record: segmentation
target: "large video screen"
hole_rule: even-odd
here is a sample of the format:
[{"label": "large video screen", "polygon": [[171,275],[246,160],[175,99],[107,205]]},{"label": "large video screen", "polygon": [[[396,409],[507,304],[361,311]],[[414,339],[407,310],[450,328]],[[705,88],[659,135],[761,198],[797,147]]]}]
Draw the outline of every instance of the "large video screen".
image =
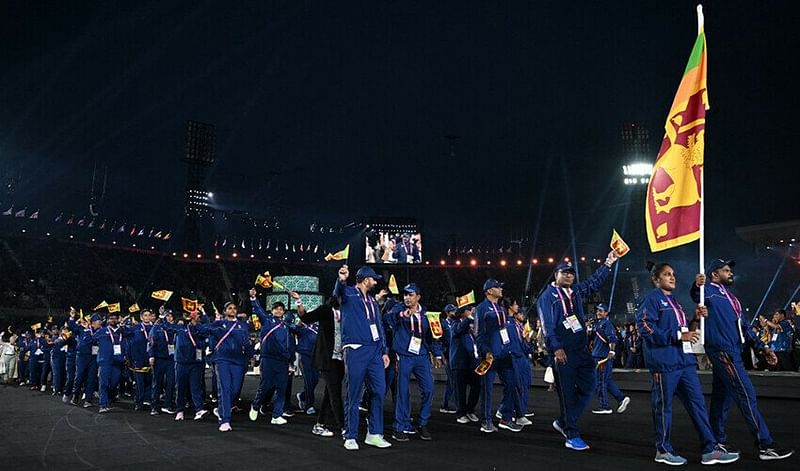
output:
[{"label": "large video screen", "polygon": [[422,242],[422,236],[420,232],[415,230],[407,231],[401,230],[376,228],[366,232],[365,262],[371,264],[421,264],[423,259]]}]

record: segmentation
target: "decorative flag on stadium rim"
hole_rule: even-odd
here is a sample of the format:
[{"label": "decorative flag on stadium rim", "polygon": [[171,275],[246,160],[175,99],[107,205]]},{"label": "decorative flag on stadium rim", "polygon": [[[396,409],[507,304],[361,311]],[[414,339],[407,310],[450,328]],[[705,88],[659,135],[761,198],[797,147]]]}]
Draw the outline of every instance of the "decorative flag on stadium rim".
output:
[{"label": "decorative flag on stadium rim", "polygon": [[26,208],[23,208],[23,209],[15,213],[15,217],[21,218],[25,217],[26,213]]},{"label": "decorative flag on stadium rim", "polygon": [[92,309],[96,311],[104,308],[106,308],[109,306],[107,302],[104,300],[103,300],[96,306]]},{"label": "decorative flag on stadium rim", "polygon": [[[7,216],[11,216],[13,213],[13,207],[12,205],[9,209],[3,212],[3,215]],[[55,220],[58,221],[58,220],[59,219]]]},{"label": "decorative flag on stadium rim", "polygon": [[388,288],[390,292],[391,293],[396,295],[399,294],[399,290],[395,276],[392,274],[389,279],[388,284]]},{"label": "decorative flag on stadium rim", "polygon": [[151,293],[151,297],[158,300],[166,302],[169,301],[170,297],[172,296],[173,292],[168,290],[159,290]]},{"label": "decorative flag on stadium rim", "polygon": [[698,5],[698,33],[690,57],[667,118],[664,137],[648,184],[646,202],[646,230],[651,251],[657,252],[698,240],[701,234],[702,190],[704,159],[704,138],[706,119],[706,112],[709,108],[707,89],[707,52],[701,7]]},{"label": "decorative flag on stadium rim", "polygon": [[181,300],[182,305],[182,309],[187,312],[192,312],[197,311],[198,307],[198,301],[182,297]]},{"label": "decorative flag on stadium rim", "polygon": [[614,228],[612,232],[612,237],[610,243],[610,247],[620,258],[626,255],[630,250],[628,245],[620,236]]},{"label": "decorative flag on stadium rim", "polygon": [[130,314],[131,313],[139,312],[140,310],[140,308],[137,303],[132,304],[134,305],[129,306],[128,310]]},{"label": "decorative flag on stadium rim", "polygon": [[34,211],[29,217],[29,219],[38,219],[39,217],[39,210]]},{"label": "decorative flag on stadium rim", "polygon": [[347,260],[349,257],[349,252],[350,246],[348,243],[345,248],[333,254],[329,253],[324,258],[325,261],[338,260]]},{"label": "decorative flag on stadium rim", "polygon": [[171,232],[168,232],[163,238],[163,240],[169,240],[171,237]]},{"label": "decorative flag on stadium rim", "polygon": [[119,303],[112,303],[114,304],[109,304],[107,305],[109,313],[113,313],[120,312],[121,308],[121,304]]},{"label": "decorative flag on stadium rim", "polygon": [[475,299],[475,295],[474,290],[472,290],[465,295],[457,297],[456,300],[457,307],[460,308],[470,304],[475,304],[476,300]]},{"label": "decorative flag on stadium rim", "polygon": [[442,337],[443,333],[440,317],[441,312],[426,312],[426,316],[429,322],[430,327],[432,335],[434,339],[438,339]]}]

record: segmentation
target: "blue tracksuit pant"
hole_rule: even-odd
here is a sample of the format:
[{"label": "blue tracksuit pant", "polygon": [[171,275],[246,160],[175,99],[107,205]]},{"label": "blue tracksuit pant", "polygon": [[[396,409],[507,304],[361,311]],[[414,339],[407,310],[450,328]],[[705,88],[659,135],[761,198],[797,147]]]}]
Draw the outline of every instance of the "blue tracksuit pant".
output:
[{"label": "blue tracksuit pant", "polygon": [[529,390],[532,379],[531,366],[527,357],[513,357],[513,361],[516,378],[517,393],[519,400],[519,410],[517,410],[515,416],[518,417],[522,417],[528,412],[528,404]]},{"label": "blue tracksuit pant", "polygon": [[703,453],[707,453],[713,450],[717,442],[710,425],[701,387],[694,364],[675,371],[660,373],[653,373],[651,399],[652,411],[655,429],[657,450],[662,453],[676,453],[671,444],[672,406],[673,397],[676,393],[683,403],[698,433],[702,446]]},{"label": "blue tracksuit pant", "polygon": [[448,359],[443,358],[443,366],[447,376],[447,380],[446,385],[443,396],[441,406],[442,409],[450,409],[450,401],[457,402],[455,395],[455,383],[453,371],[450,367]]},{"label": "blue tracksuit pant", "polygon": [[275,359],[262,356],[260,360],[259,367],[261,378],[259,387],[255,394],[251,407],[257,410],[264,404],[264,402],[269,400],[274,390],[274,396],[272,416],[274,418],[280,417],[284,411],[286,396],[286,389],[288,385],[289,378],[288,373],[288,362],[284,359]]},{"label": "blue tracksuit pant", "polygon": [[106,363],[99,365],[100,388],[99,403],[100,407],[109,407],[111,398],[112,395],[116,395],[120,381],[124,365],[121,363]]},{"label": "blue tracksuit pant", "polygon": [[624,399],[624,396],[616,384],[613,379],[613,359],[600,364],[599,362],[604,358],[594,358],[597,365],[596,370],[597,394],[600,404],[600,408],[605,410],[610,409],[608,399],[609,393],[615,398],[618,403]]},{"label": "blue tracksuit pant", "polygon": [[396,385],[397,389],[395,408],[394,430],[398,432],[413,431],[411,424],[410,387],[411,376],[415,376],[421,396],[421,403],[418,424],[422,426],[426,426],[430,417],[433,397],[433,379],[430,360],[427,356],[416,355],[418,356],[399,356],[397,363],[398,372]]},{"label": "blue tracksuit pant", "polygon": [[246,371],[246,365],[238,364],[222,360],[216,360],[215,365],[217,380],[218,408],[218,412],[220,416],[219,423],[230,423],[231,419],[231,410],[234,402],[239,396]]},{"label": "blue tracksuit pant", "polygon": [[156,358],[153,370],[151,405],[152,410],[160,410],[162,402],[161,399],[162,388],[164,393],[163,397],[164,399],[163,403],[166,408],[174,409],[175,373],[175,364],[173,359]]},{"label": "blue tracksuit pant", "polygon": [[302,368],[304,384],[304,390],[301,394],[301,398],[304,404],[306,410],[314,406],[315,402],[315,390],[319,381],[319,371],[313,366],[313,358],[311,354],[301,353],[300,357]]},{"label": "blue tracksuit pant", "polygon": [[[454,378],[455,388],[455,394],[457,405],[457,416],[462,417],[469,413],[474,413],[477,405],[480,399],[481,386],[481,377],[472,370],[464,369],[454,369],[452,372]],[[469,387],[469,393],[467,393],[467,387]]]},{"label": "blue tracksuit pant", "polygon": [[66,378],[65,385],[63,391],[64,394],[71,395],[73,390],[75,380],[76,370],[76,356],[67,356],[66,361]]},{"label": "blue tracksuit pant", "polygon": [[518,394],[516,384],[516,376],[511,355],[501,359],[495,358],[491,367],[487,373],[482,377],[483,399],[483,419],[486,423],[491,422],[494,413],[492,397],[493,387],[495,376],[499,376],[503,387],[503,394],[500,407],[500,411],[504,420],[509,421],[513,418],[513,411],[515,407],[519,408]]},{"label": "blue tracksuit pant", "polygon": [[175,370],[176,374],[177,394],[176,404],[178,412],[183,412],[187,401],[186,393],[189,392],[195,412],[202,410],[204,405],[203,390],[203,380],[204,364],[200,363],[176,363]]},{"label": "blue tracksuit pant", "polygon": [[383,353],[377,345],[366,345],[356,349],[350,348],[344,349],[345,376],[347,384],[347,393],[345,405],[345,439],[357,439],[359,424],[359,405],[364,388],[365,382],[371,391],[369,410],[369,434],[382,435],[384,430],[383,417],[383,405],[386,387],[385,373],[382,357]]},{"label": "blue tracksuit pant", "polygon": [[591,399],[595,389],[595,364],[588,350],[584,350],[572,351],[567,352],[567,363],[561,364],[553,358],[553,367],[555,379],[555,385],[559,396],[560,408],[560,416],[557,420],[569,439],[580,436],[577,422]]},{"label": "blue tracksuit pant", "polygon": [[138,407],[143,407],[145,401],[150,403],[152,394],[152,382],[153,372],[151,368],[151,371],[145,372],[133,372],[135,383],[135,402]]},{"label": "blue tracksuit pant", "polygon": [[98,365],[96,361],[96,356],[90,355],[76,355],[75,380],[72,392],[76,401],[80,400],[81,389],[85,395],[85,400],[90,403],[93,399],[94,394],[97,390],[98,376]]},{"label": "blue tracksuit pant", "polygon": [[733,355],[723,352],[707,352],[713,366],[713,385],[710,410],[710,421],[713,432],[719,442],[725,444],[727,439],[725,428],[731,403],[735,401],[739,408],[751,432],[756,438],[757,444],[762,450],[772,446],[773,440],[766,424],[757,406],[756,395],[748,374],[745,369],[740,355]]},{"label": "blue tracksuit pant", "polygon": [[65,381],[66,381],[66,358],[62,359],[55,359],[55,358],[51,360],[53,391],[59,394],[63,394]]}]

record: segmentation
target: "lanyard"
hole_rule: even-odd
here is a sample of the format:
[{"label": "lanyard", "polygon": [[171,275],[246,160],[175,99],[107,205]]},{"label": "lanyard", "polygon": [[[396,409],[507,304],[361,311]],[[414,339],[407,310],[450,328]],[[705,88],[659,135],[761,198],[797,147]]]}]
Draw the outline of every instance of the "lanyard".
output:
[{"label": "lanyard", "polygon": [[[118,343],[115,339],[112,331],[110,327],[107,327],[107,331],[110,337],[113,344],[115,345],[119,344]],[[121,333],[120,335],[120,342],[121,340]]]},{"label": "lanyard", "polygon": [[162,328],[162,332],[164,333],[165,338],[165,342],[166,342],[168,346],[169,344],[170,343],[168,334],[165,329],[164,331]]},{"label": "lanyard", "polygon": [[521,322],[515,320],[514,322],[519,338],[524,341],[524,330]]},{"label": "lanyard", "polygon": [[234,320],[232,325],[223,337],[219,340],[215,346],[214,350],[217,350],[218,348],[227,338],[236,327],[239,321],[235,321]]},{"label": "lanyard", "polygon": [[677,306],[672,300],[671,296],[665,295],[667,300],[674,312],[678,323],[680,327],[686,327],[686,321],[685,314],[682,307],[678,302]]},{"label": "lanyard", "polygon": [[264,343],[274,331],[283,326],[283,322],[281,321],[280,321],[271,329],[267,332],[261,340],[262,348]]},{"label": "lanyard", "polygon": [[196,342],[193,337],[191,331],[191,326],[187,326],[187,333],[190,340],[194,348],[197,348],[197,346]]},{"label": "lanyard", "polygon": [[718,286],[720,290],[729,302],[735,313],[738,319],[741,319],[742,313],[742,308],[740,303],[737,298],[729,293],[727,289],[723,286],[712,283],[712,285]]},{"label": "lanyard", "polygon": [[415,328],[414,321],[415,317],[416,317],[418,324],[418,333],[419,333],[418,337],[422,338],[422,320],[420,314],[419,315],[420,309],[418,305],[417,312],[411,315],[410,318],[410,325],[412,336],[414,336]]},{"label": "lanyard", "polygon": [[[505,312],[501,307],[493,302],[490,302],[495,310],[497,316],[498,326],[502,328],[506,323],[506,319]],[[502,319],[501,321],[501,317],[502,315]]]},{"label": "lanyard", "polygon": [[143,322],[141,329],[144,335],[146,341],[150,340],[149,339],[149,334],[146,328],[146,327],[150,326],[152,329],[152,325],[150,324],[144,324]]},{"label": "lanyard", "polygon": [[566,303],[560,287],[559,287],[554,284],[557,293],[560,299],[562,306],[563,313],[564,317],[568,317],[570,312],[574,312],[574,307],[571,292],[567,298],[569,300],[570,308],[568,312],[567,308]]},{"label": "lanyard", "polygon": [[376,316],[374,310],[373,303],[372,299],[367,296],[362,294],[359,289],[359,296],[364,306],[366,312],[366,316],[368,320],[373,320]]}]

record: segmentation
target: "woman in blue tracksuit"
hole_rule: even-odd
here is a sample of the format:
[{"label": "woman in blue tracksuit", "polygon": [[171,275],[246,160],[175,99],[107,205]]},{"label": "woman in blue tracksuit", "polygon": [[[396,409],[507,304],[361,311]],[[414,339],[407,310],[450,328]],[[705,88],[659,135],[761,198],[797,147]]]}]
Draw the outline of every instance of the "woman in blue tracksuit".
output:
[{"label": "woman in blue tracksuit", "polygon": [[100,348],[94,342],[94,335],[102,326],[102,316],[97,313],[92,314],[88,321],[78,322],[73,318],[77,316],[73,313],[69,320],[68,324],[77,340],[75,366],[75,380],[71,391],[72,397],[70,404],[78,406],[82,393],[85,397],[83,407],[87,408],[91,406],[92,400],[98,384],[98,371],[97,356]]},{"label": "woman in blue tracksuit", "polygon": [[511,316],[508,321],[509,326],[508,330],[511,343],[511,353],[516,379],[516,387],[518,399],[514,412],[514,421],[519,425],[525,426],[533,424],[527,417],[534,415],[528,411],[529,390],[532,378],[530,358],[531,350],[524,331],[524,324],[525,316],[516,300],[510,299],[508,303],[508,312]]},{"label": "woman in blue tracksuit", "polygon": [[297,338],[297,352],[300,356],[304,382],[304,390],[296,395],[300,409],[304,410],[309,415],[315,414],[315,390],[319,381],[319,370],[314,366],[313,357],[313,352],[317,339],[319,331],[319,327],[317,323],[306,324],[301,322],[296,328]]},{"label": "woman in blue tracksuit", "polygon": [[176,421],[184,420],[184,412],[188,391],[195,410],[194,420],[200,420],[208,412],[203,407],[206,335],[200,328],[200,323],[207,323],[208,319],[203,314],[202,319],[196,311],[189,314],[189,319],[183,324],[163,323],[162,328],[175,334],[175,355],[176,397]]},{"label": "woman in blue tracksuit", "polygon": [[[673,395],[678,394],[693,422],[701,440],[703,464],[729,463],[738,460],[738,454],[729,453],[719,445],[711,429],[700,383],[696,371],[696,361],[690,344],[699,341],[699,332],[689,330],[689,324],[693,319],[688,317],[680,304],[672,295],[676,282],[674,270],[669,264],[661,263],[651,267],[651,279],[656,288],[644,298],[636,313],[636,321],[643,338],[645,361],[652,374],[652,384],[651,401],[656,440],[656,462],[671,465],[682,465],[687,463],[686,459],[676,454],[671,444],[672,406]],[[704,308],[698,308],[697,315],[705,315]]]},{"label": "woman in blue tracksuit", "polygon": [[240,393],[247,367],[247,363],[254,353],[249,336],[249,329],[246,319],[237,319],[238,307],[235,303],[227,302],[224,307],[225,319],[212,324],[197,326],[200,330],[209,336],[209,345],[213,345],[213,362],[217,378],[218,407],[215,411],[219,419],[219,431],[224,432],[232,430],[230,423],[233,403]]}]

